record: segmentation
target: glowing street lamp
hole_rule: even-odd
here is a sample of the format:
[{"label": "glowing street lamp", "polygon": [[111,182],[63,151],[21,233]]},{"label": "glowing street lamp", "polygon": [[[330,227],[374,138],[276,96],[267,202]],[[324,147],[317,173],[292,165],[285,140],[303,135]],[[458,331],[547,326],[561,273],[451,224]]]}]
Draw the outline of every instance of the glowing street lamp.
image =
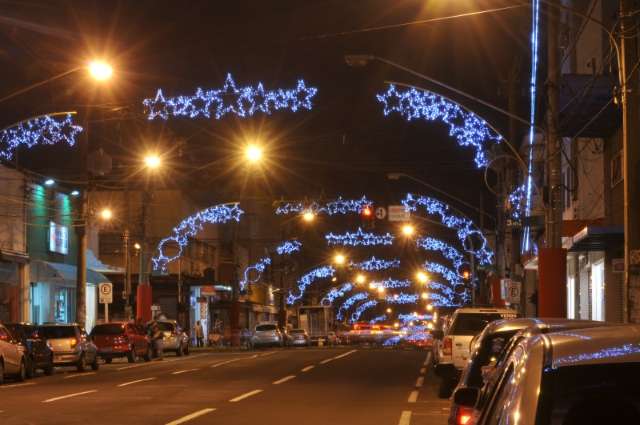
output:
[{"label": "glowing street lamp", "polygon": [[385,292],[385,288],[382,286],[378,286],[377,289],[378,294],[384,294]]},{"label": "glowing street lamp", "polygon": [[141,247],[140,243],[136,242],[134,245],[134,247],[136,250],[140,250],[141,248]]},{"label": "glowing street lamp", "polygon": [[425,300],[429,299],[429,294],[426,292],[422,292],[421,297],[424,301]]},{"label": "glowing street lamp", "polygon": [[402,233],[405,237],[410,237],[414,235],[416,230],[414,226],[410,224],[404,224],[401,229]]},{"label": "glowing street lamp", "polygon": [[253,145],[248,145],[245,150],[245,156],[248,161],[252,163],[258,163],[262,160],[263,156],[263,149],[259,146],[255,145],[251,144]]},{"label": "glowing street lamp", "polygon": [[302,217],[304,221],[309,223],[314,221],[316,217],[316,215],[313,211],[309,210],[306,210],[302,215]]},{"label": "glowing street lamp", "polygon": [[391,312],[392,314],[392,310],[389,306],[386,310],[386,313],[390,314]]},{"label": "glowing street lamp", "polygon": [[428,276],[425,272],[421,271],[418,271],[416,274],[416,279],[417,279],[419,283],[426,284],[428,281]]},{"label": "glowing street lamp", "polygon": [[153,170],[160,168],[162,164],[162,160],[161,160],[160,156],[154,153],[151,153],[144,156],[144,163],[147,168]]},{"label": "glowing street lamp", "polygon": [[366,277],[362,274],[358,274],[355,279],[356,283],[361,285],[365,283],[366,281]]},{"label": "glowing street lamp", "polygon": [[432,304],[428,304],[426,307],[426,310],[429,312],[433,311],[433,307],[434,308]]},{"label": "glowing street lamp", "polygon": [[334,255],[333,261],[336,265],[341,266],[345,264],[347,259],[345,255],[340,253],[338,253]]},{"label": "glowing street lamp", "polygon": [[111,209],[107,208],[103,208],[99,213],[100,218],[103,220],[108,221],[112,219],[113,217],[113,213]]},{"label": "glowing street lamp", "polygon": [[113,69],[111,65],[106,62],[102,60],[93,60],[88,64],[87,69],[90,75],[94,80],[99,81],[106,81],[112,78],[113,73]]}]

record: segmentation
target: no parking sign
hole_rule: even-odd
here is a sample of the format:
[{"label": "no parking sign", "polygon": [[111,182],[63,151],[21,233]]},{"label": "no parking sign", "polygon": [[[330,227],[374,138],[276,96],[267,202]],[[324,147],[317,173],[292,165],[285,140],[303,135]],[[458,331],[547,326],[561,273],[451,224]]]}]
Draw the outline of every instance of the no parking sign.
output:
[{"label": "no parking sign", "polygon": [[111,282],[99,283],[99,304],[109,304],[113,302],[113,286]]}]

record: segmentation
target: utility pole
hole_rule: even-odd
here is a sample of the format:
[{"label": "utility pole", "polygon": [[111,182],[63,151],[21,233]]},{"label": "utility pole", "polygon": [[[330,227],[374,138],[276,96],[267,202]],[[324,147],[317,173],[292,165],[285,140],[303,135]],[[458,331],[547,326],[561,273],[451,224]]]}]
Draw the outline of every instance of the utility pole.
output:
[{"label": "utility pole", "polygon": [[622,129],[624,192],[624,248],[625,268],[623,290],[623,322],[640,322],[640,278],[638,274],[640,263],[640,205],[639,180],[640,142],[638,138],[638,88],[637,77],[631,74],[638,61],[638,45],[637,36],[626,36],[625,32],[634,28],[634,19],[632,15],[636,2],[631,0],[620,0],[619,6],[620,20],[620,49],[621,53],[620,62],[620,97],[622,108]]},{"label": "utility pole", "polygon": [[88,217],[88,196],[89,184],[88,161],[88,143],[89,139],[88,132],[88,121],[87,110],[82,115],[82,124],[83,130],[79,136],[77,146],[80,165],[80,181],[84,183],[84,189],[82,190],[78,200],[78,219],[75,228],[77,239],[76,268],[76,322],[83,328],[86,322],[86,288],[87,270],[86,259],[87,239]]},{"label": "utility pole", "polygon": [[136,318],[143,320],[145,322],[151,320],[151,311],[152,295],[148,272],[148,247],[146,229],[147,212],[151,197],[149,190],[145,189],[142,194],[141,217],[141,237],[139,257],[138,281],[136,307]]},{"label": "utility pole", "polygon": [[[554,16],[547,19],[547,99],[546,120],[547,124],[546,145],[546,173],[547,205],[545,217],[545,247],[539,251],[539,263],[538,314],[543,317],[566,317],[566,253],[561,244],[562,226],[563,200],[561,173],[561,139],[558,133],[558,105],[559,67],[559,49],[558,45],[559,31],[559,18]],[[558,0],[549,0],[548,3],[558,3]]]}]

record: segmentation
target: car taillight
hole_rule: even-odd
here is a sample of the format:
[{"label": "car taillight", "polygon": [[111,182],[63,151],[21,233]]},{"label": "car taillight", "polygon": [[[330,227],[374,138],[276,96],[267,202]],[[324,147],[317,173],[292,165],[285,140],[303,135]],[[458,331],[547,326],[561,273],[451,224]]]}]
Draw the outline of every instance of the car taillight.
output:
[{"label": "car taillight", "polygon": [[473,414],[473,409],[468,407],[459,406],[457,410],[456,419],[456,425],[472,425],[473,421],[472,422]]},{"label": "car taillight", "polygon": [[445,337],[443,341],[443,346],[442,351],[443,349],[443,355],[452,355],[452,338],[450,337]]},{"label": "car taillight", "polygon": [[118,344],[127,344],[128,342],[128,337],[125,335],[121,335],[123,336],[119,336],[114,339],[114,342]]}]

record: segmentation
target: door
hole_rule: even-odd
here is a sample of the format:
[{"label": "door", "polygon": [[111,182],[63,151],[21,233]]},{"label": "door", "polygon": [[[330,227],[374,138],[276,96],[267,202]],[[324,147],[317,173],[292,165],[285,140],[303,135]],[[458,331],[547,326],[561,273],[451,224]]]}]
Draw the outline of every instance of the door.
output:
[{"label": "door", "polygon": [[600,260],[593,263],[591,270],[591,320],[605,321],[604,306],[605,301],[604,294],[605,287],[604,276],[604,260]]}]

